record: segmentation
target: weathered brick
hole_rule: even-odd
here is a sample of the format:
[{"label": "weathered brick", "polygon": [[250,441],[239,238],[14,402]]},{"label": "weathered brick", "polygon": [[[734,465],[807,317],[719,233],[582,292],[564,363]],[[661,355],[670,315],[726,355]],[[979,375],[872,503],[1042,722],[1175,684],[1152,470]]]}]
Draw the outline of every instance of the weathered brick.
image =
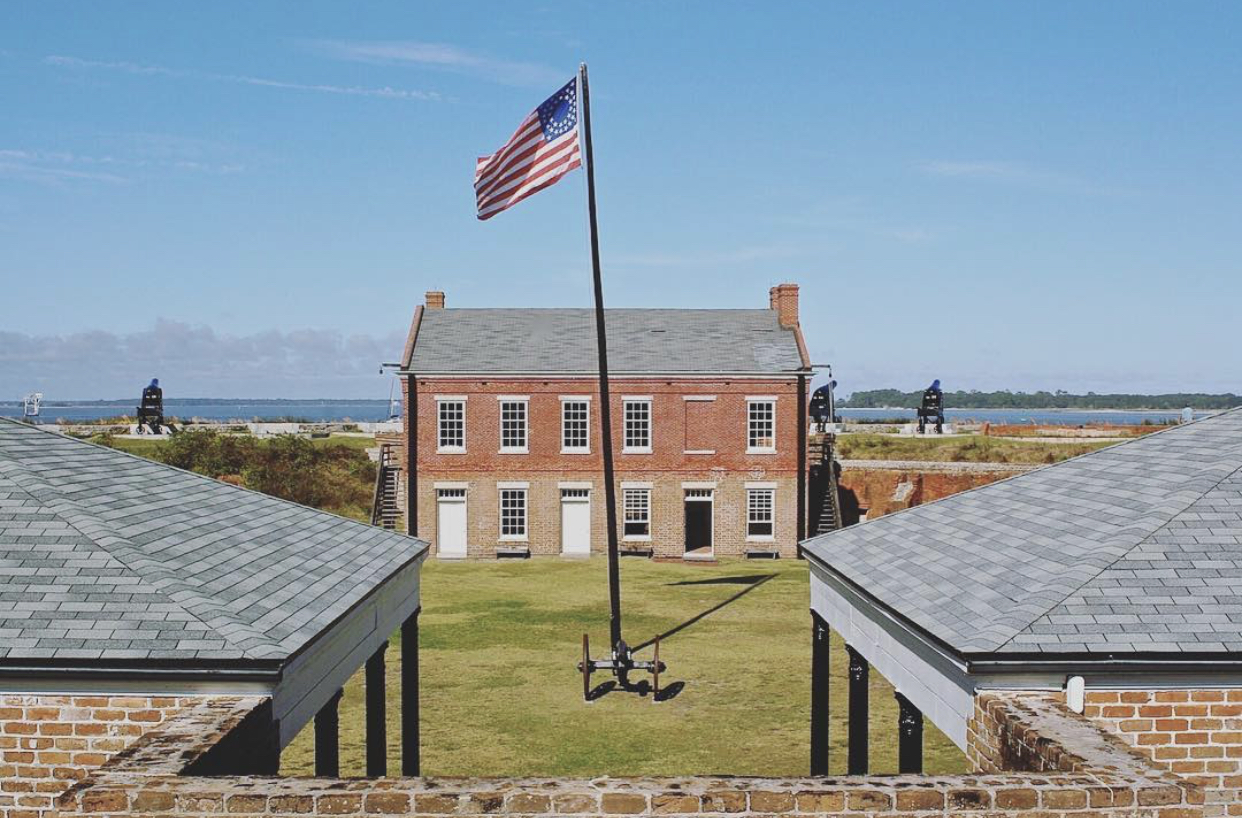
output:
[{"label": "weathered brick", "polygon": [[702,797],[701,806],[703,812],[732,813],[747,811],[747,796],[745,792],[729,790],[719,790],[704,793]]},{"label": "weathered brick", "polygon": [[546,795],[523,792],[517,792],[509,796],[508,803],[508,812],[522,814],[538,814],[551,812],[551,798]]},{"label": "weathered brick", "polygon": [[[553,796],[553,805],[556,812],[562,814],[576,814],[597,812],[599,808],[598,799],[595,795],[584,793],[560,793]],[[424,811],[421,807],[421,796],[416,800],[419,805],[418,811]]]},{"label": "weathered brick", "polygon": [[838,790],[817,790],[815,791],[800,791],[796,793],[796,800],[797,810],[802,813],[827,813],[844,811],[845,805],[845,792]]},{"label": "weathered brick", "polygon": [[697,796],[680,793],[665,793],[651,796],[651,809],[654,814],[690,814],[699,812],[700,802]]},{"label": "weathered brick", "polygon": [[268,799],[266,795],[239,794],[229,796],[225,803],[226,811],[230,813],[262,813],[266,811]]},{"label": "weathered brick", "polygon": [[938,811],[944,809],[945,797],[943,792],[933,789],[913,789],[896,792],[896,809],[901,812]]},{"label": "weathered brick", "polygon": [[789,792],[757,790],[749,793],[749,803],[751,812],[770,813],[783,813],[792,811],[795,807],[795,800],[793,794]]},{"label": "weathered brick", "polygon": [[1137,791],[1137,801],[1140,806],[1152,806],[1177,804],[1183,801],[1182,790],[1173,784],[1168,786],[1145,787]]},{"label": "weathered brick", "polygon": [[275,795],[270,798],[268,807],[271,813],[280,815],[287,814],[306,814],[314,811],[314,800],[312,796],[306,795]]},{"label": "weathered brick", "polygon": [[131,801],[131,811],[138,812],[163,812],[175,810],[175,799],[173,793],[158,791],[148,791],[138,792]]},{"label": "weathered brick", "polygon": [[81,804],[83,812],[91,813],[98,812],[124,812],[128,806],[128,796],[123,792],[104,790],[96,791],[89,791],[83,794]]},{"label": "weathered brick", "polygon": [[887,793],[873,790],[859,789],[851,789],[846,791],[848,809],[862,812],[885,811],[892,809],[892,799]]},{"label": "weathered brick", "polygon": [[[1002,810],[1023,810],[1032,809],[1038,805],[1038,794],[1036,790],[1029,788],[1016,788],[1012,789],[1001,789],[996,792],[994,798],[995,808]],[[902,810],[899,797],[898,808]]]},{"label": "weathered brick", "polygon": [[1087,807],[1088,801],[1086,791],[1073,789],[1053,789],[1042,792],[1042,805],[1046,808],[1063,810],[1072,809],[1083,809]]},{"label": "weathered brick", "polygon": [[362,796],[355,794],[329,794],[319,796],[316,801],[315,812],[321,815],[343,815],[359,813],[362,807]]},{"label": "weathered brick", "polygon": [[602,795],[600,799],[601,811],[605,814],[637,814],[646,811],[648,804],[646,796],[633,793],[621,793],[609,792]]},{"label": "weathered brick", "polygon": [[[364,805],[366,813],[393,814],[404,814],[410,811],[410,797],[407,793],[384,792],[366,794]],[[514,810],[518,812],[533,812],[536,810]]]}]

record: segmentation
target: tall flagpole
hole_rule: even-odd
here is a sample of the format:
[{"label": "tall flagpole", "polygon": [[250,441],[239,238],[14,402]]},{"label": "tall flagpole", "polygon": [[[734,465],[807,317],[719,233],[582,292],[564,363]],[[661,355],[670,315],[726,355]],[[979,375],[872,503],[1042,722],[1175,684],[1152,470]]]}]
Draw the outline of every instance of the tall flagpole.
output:
[{"label": "tall flagpole", "polygon": [[595,196],[594,171],[587,66],[581,62],[579,73],[579,88],[582,110],[582,118],[588,197],[599,371],[600,410],[607,530],[611,647],[615,651],[622,642],[618,532],[614,474],[611,414],[606,335]]}]

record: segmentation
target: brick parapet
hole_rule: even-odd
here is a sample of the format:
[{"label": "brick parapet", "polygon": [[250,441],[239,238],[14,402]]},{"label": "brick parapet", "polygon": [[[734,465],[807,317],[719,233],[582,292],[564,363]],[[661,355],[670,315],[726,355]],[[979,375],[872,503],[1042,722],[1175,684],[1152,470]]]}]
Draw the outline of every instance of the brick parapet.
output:
[{"label": "brick parapet", "polygon": [[1084,711],[1085,716],[1119,738],[1154,765],[1166,769],[1204,789],[1206,816],[1242,816],[1242,689],[1124,690],[1094,690],[1087,693]]},{"label": "brick parapet", "polygon": [[53,812],[53,800],[68,787],[87,778],[90,773],[138,741],[194,700],[172,697],[89,695],[20,695],[0,694],[0,818],[35,818]]},{"label": "brick parapet", "polygon": [[[1098,738],[1074,772],[1018,773],[1004,772],[957,776],[909,776],[818,778],[744,778],[740,777],[551,779],[362,779],[207,777],[184,774],[187,760],[199,759],[230,725],[239,725],[250,703],[234,699],[206,702],[176,716],[127,753],[63,795],[58,804],[62,812],[96,816],[129,816],[135,813],[187,816],[421,815],[426,816],[593,816],[634,815],[757,816],[761,815],[880,816],[1016,815],[1169,818],[1196,818],[1202,814],[1200,791],[1163,770],[1153,769],[1120,745]],[[1072,723],[1090,733],[1091,725],[1061,713],[1050,714],[1042,703],[1029,710],[1043,727]],[[1006,703],[987,706],[1000,723],[1009,723]],[[1044,735],[1041,739],[1054,744],[1058,738]]]}]

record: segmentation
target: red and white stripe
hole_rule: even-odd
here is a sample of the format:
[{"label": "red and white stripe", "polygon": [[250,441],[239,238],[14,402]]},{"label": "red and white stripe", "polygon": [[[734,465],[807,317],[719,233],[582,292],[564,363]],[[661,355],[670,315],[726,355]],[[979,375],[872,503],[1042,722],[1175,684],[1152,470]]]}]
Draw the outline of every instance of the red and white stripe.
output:
[{"label": "red and white stripe", "polygon": [[534,193],[555,183],[572,170],[581,167],[581,160],[577,126],[550,142],[545,141],[537,110],[526,117],[508,142],[495,154],[477,159],[475,183],[478,218],[484,220],[514,205]]}]

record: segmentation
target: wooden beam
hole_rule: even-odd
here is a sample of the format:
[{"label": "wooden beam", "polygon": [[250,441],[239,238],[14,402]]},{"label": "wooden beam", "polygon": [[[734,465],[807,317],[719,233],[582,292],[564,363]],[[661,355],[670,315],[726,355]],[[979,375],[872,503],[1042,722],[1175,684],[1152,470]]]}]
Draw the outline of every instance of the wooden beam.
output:
[{"label": "wooden beam", "polygon": [[921,774],[923,770],[923,714],[915,705],[899,693],[895,693],[899,706],[898,726],[899,736],[899,774]]},{"label": "wooden beam", "polygon": [[846,645],[849,661],[848,771],[849,775],[866,775],[868,771],[869,741],[869,665],[866,659],[852,647]]},{"label": "wooden beam", "polygon": [[421,774],[420,731],[419,652],[419,640],[418,619],[421,609],[417,609],[403,624],[401,630],[401,682],[402,686],[401,721],[402,745],[402,775],[415,778]]},{"label": "wooden beam", "polygon": [[338,707],[344,691],[338,690],[323,706],[316,715],[314,721],[315,753],[315,776],[339,778],[339,714]]},{"label": "wooden beam", "polygon": [[366,773],[368,777],[384,777],[387,773],[386,706],[385,693],[385,659],[386,642],[367,660],[365,669],[366,707]]},{"label": "wooden beam", "polygon": [[829,646],[830,634],[829,626],[816,612],[812,611],[812,672],[810,730],[810,775],[823,776],[828,774],[830,730],[829,726],[830,658]]}]

